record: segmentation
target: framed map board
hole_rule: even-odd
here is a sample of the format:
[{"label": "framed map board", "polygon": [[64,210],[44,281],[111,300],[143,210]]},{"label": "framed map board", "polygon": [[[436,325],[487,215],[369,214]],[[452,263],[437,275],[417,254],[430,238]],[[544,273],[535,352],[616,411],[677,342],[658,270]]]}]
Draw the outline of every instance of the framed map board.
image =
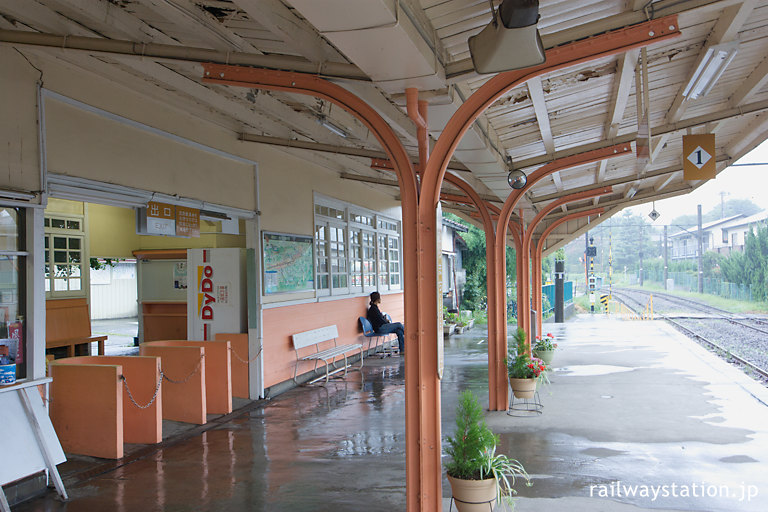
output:
[{"label": "framed map board", "polygon": [[263,251],[264,291],[265,295],[272,294],[297,292],[314,290],[314,269],[313,238],[309,236],[267,232],[263,232]]}]

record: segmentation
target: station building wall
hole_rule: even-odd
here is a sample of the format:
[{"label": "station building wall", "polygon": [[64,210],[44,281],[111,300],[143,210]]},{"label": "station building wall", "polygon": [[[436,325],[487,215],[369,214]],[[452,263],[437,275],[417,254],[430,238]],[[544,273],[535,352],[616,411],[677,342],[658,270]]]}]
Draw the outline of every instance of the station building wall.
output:
[{"label": "station building wall", "polygon": [[[258,127],[211,113],[201,106],[192,111],[177,103],[175,96],[160,88],[138,90],[114,77],[111,81],[96,73],[72,70],[64,60],[32,49],[24,52],[28,60],[11,48],[0,48],[1,85],[0,107],[8,122],[0,123],[0,137],[9,142],[0,146],[0,157],[9,163],[9,172],[0,173],[0,187],[31,192],[41,191],[37,83],[41,79],[46,90],[55,93],[44,100],[45,114],[46,161],[49,172],[186,197],[236,208],[260,211],[260,230],[312,236],[314,232],[314,197],[317,193],[389,216],[401,220],[400,203],[395,198],[396,188],[389,195],[363,184],[338,178],[339,169],[331,170],[315,163],[316,154],[239,141],[237,133]],[[313,292],[264,296],[263,328],[264,332],[265,388],[292,378],[295,357],[289,335],[330,324],[337,324],[343,343],[361,340],[356,317],[364,315],[368,297],[359,294],[333,298],[319,297]],[[90,254],[95,257],[126,257],[134,249],[189,247],[243,247],[245,236],[214,235],[214,242],[202,235],[200,239],[177,239],[134,235],[134,214],[129,210],[89,204]],[[79,102],[238,157],[233,159],[181,143],[84,109]],[[385,295],[386,310],[396,319],[402,319],[403,293]],[[115,225],[127,226],[116,236]],[[74,100],[66,102],[55,94]],[[65,58],[77,58],[68,52]]]}]

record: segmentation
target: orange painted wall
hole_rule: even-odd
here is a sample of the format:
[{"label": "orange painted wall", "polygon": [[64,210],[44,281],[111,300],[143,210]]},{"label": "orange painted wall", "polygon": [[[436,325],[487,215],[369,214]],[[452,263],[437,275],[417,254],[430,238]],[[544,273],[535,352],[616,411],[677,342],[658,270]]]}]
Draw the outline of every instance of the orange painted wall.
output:
[{"label": "orange painted wall", "polygon": [[118,376],[122,374],[122,367],[118,365],[99,365],[95,364],[77,365],[53,362],[48,369],[53,379],[51,390],[51,420],[65,452],[114,459],[123,458],[123,388]]},{"label": "orange painted wall", "polygon": [[232,396],[242,398],[249,398],[249,378],[248,371],[249,347],[248,334],[242,333],[217,333],[215,336],[216,341],[229,341],[231,345],[231,376]]},{"label": "orange painted wall", "polygon": [[[269,387],[293,378],[296,359],[291,338],[293,334],[335,324],[339,333],[338,344],[361,343],[368,341],[362,335],[359,325],[358,317],[365,316],[368,304],[368,296],[264,309],[263,313],[264,337],[264,386]],[[382,295],[381,310],[389,314],[395,322],[402,322],[404,318],[403,293]],[[302,362],[299,367],[298,375],[311,370],[314,366],[314,362]],[[333,341],[321,345],[321,349],[333,346]]]},{"label": "orange painted wall", "polygon": [[183,346],[169,345],[162,341],[154,341],[140,344],[140,355],[160,357],[162,370],[165,376],[177,382],[163,381],[162,389],[163,418],[183,422],[199,424],[205,424],[207,420],[206,392],[205,383],[206,367],[204,358],[205,348],[198,346]]}]

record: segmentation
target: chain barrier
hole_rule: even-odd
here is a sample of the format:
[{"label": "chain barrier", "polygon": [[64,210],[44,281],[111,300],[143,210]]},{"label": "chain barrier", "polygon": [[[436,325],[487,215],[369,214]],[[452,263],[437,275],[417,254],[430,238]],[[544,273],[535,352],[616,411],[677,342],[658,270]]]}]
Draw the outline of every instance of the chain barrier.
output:
[{"label": "chain barrier", "polygon": [[256,355],[252,358],[248,360],[242,358],[235,352],[234,348],[230,347],[230,352],[231,350],[232,355],[234,355],[236,359],[245,364],[249,364],[254,361],[260,356],[263,349],[263,347],[259,349]]},{"label": "chain barrier", "polygon": [[158,381],[153,395],[149,402],[145,405],[141,405],[137,403],[133,396],[126,379],[124,375],[120,375],[120,378],[122,381],[129,398],[134,405],[140,409],[146,409],[152,405],[156,399],[158,395],[164,375],[162,371],[160,371],[160,377]]},{"label": "chain barrier", "polygon": [[161,371],[162,378],[172,383],[177,384],[184,384],[188,382],[190,378],[194,376],[200,369],[202,364],[203,359],[205,356],[205,354],[201,354],[200,360],[198,362],[195,368],[187,377],[182,380],[176,380],[172,379],[166,375]]}]

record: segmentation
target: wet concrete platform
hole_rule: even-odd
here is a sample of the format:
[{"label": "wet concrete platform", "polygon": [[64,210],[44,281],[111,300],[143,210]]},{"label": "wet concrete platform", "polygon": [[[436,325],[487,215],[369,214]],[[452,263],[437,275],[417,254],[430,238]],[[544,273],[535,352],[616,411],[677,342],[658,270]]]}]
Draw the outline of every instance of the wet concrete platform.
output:
[{"label": "wet concrete platform", "polygon": [[[539,392],[544,413],[531,417],[512,417],[503,412],[488,412],[487,422],[501,437],[500,451],[520,460],[535,479],[532,487],[519,486],[516,511],[634,511],[639,509],[709,511],[768,511],[768,390],[661,322],[621,321],[598,316],[581,316],[563,325],[545,325],[559,338],[550,385]],[[72,500],[64,505],[53,494],[13,508],[15,512],[62,511],[189,511],[249,510],[258,511],[405,511],[404,367],[402,358],[368,358],[362,372],[350,372],[345,380],[291,390],[269,401],[247,404],[237,413],[176,437],[158,449],[135,450],[130,463],[104,466],[103,461],[75,459],[60,466]],[[457,394],[469,387],[487,404],[487,346],[485,333],[477,328],[446,340],[446,368],[442,384],[443,433],[452,432]],[[450,486],[444,481],[444,511],[449,509]]]}]

